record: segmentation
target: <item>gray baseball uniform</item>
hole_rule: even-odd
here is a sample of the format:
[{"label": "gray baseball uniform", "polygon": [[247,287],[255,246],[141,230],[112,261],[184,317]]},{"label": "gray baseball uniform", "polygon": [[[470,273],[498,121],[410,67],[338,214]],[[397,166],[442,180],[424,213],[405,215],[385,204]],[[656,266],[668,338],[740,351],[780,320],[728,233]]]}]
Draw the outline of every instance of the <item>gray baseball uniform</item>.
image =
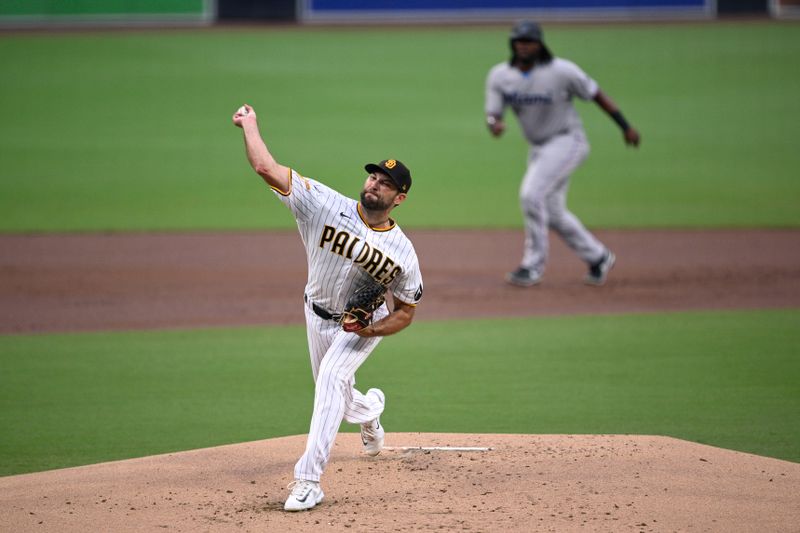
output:
[{"label": "gray baseball uniform", "polygon": [[573,98],[592,100],[599,90],[597,83],[575,64],[565,59],[554,58],[550,62],[536,65],[531,71],[523,72],[506,62],[496,65],[490,70],[486,82],[485,110],[487,115],[502,117],[505,108],[510,107],[516,115],[524,134],[530,145],[527,169],[520,188],[520,198],[525,224],[525,244],[521,266],[539,275],[543,272],[548,254],[548,226],[556,231],[583,261],[591,264],[601,260],[606,252],[606,247],[594,237],[566,207],[566,197],[571,173],[584,161],[590,150],[581,120],[573,104]]}]

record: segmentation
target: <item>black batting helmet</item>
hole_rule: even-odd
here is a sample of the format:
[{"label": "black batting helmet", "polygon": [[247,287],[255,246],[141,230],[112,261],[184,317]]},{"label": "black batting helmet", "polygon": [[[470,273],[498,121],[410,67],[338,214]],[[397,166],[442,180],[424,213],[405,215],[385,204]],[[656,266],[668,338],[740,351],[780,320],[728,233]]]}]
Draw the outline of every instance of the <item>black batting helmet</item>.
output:
[{"label": "black batting helmet", "polygon": [[543,33],[539,24],[533,21],[529,21],[525,20],[518,23],[512,28],[510,39],[512,41],[520,39],[542,42],[543,40]]},{"label": "black batting helmet", "polygon": [[547,63],[551,61],[553,56],[545,44],[543,38],[543,32],[540,25],[533,21],[525,20],[519,22],[512,28],[509,41],[512,53],[511,63],[513,64],[517,59],[515,53],[514,46],[514,42],[518,40],[535,41],[541,44],[539,55],[536,61],[540,63]]}]

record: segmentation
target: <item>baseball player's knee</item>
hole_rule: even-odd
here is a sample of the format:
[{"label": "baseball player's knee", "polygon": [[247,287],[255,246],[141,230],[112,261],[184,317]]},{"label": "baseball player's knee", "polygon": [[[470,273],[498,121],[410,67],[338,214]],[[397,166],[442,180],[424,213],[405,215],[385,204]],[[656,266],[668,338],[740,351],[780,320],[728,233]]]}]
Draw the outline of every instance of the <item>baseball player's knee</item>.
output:
[{"label": "baseball player's knee", "polygon": [[537,194],[520,194],[519,201],[523,211],[527,213],[543,213],[547,208],[547,206],[544,197]]},{"label": "baseball player's knee", "polygon": [[521,198],[521,205],[523,213],[529,218],[536,220],[543,220],[547,218],[547,208],[544,201],[536,199],[526,198]]},{"label": "baseball player's knee", "polygon": [[522,205],[540,205],[544,206],[546,202],[547,198],[547,194],[542,190],[534,188],[527,189],[520,190],[519,198]]}]

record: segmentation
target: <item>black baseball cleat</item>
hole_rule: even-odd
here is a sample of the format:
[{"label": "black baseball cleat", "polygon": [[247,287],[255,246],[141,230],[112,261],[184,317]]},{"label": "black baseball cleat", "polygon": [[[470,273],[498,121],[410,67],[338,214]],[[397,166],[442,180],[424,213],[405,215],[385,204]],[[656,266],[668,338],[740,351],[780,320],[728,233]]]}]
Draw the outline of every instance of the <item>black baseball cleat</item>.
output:
[{"label": "black baseball cleat", "polygon": [[606,251],[601,260],[596,263],[589,266],[589,270],[584,280],[586,284],[597,286],[605,284],[608,274],[615,264],[616,256],[609,250]]},{"label": "black baseball cleat", "polygon": [[508,283],[520,287],[529,287],[540,283],[542,277],[541,273],[522,267],[520,267],[513,272],[507,273],[505,278]]}]

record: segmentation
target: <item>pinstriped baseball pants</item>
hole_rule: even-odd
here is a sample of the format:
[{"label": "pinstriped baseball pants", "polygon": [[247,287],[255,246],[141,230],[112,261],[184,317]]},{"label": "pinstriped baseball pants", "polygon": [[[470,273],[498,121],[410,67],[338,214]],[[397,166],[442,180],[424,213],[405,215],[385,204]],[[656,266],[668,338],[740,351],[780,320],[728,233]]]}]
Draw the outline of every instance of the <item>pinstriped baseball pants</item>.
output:
[{"label": "pinstriped baseball pants", "polygon": [[543,144],[531,146],[528,158],[528,166],[520,188],[520,200],[525,222],[525,244],[521,266],[542,274],[549,251],[548,228],[552,228],[584,262],[593,263],[601,259],[607,248],[586,229],[579,219],[566,208],[566,199],[570,176],[586,158],[589,152],[589,145],[584,133],[580,131],[575,131],[556,136]]},{"label": "pinstriped baseball pants", "polygon": [[[366,423],[378,417],[385,407],[372,395],[366,396],[354,388],[356,372],[383,337],[362,338],[353,333],[344,332],[336,321],[320,319],[306,304],[305,309],[308,341],[312,373],[315,383],[315,392],[313,412],[305,452],[295,465],[294,474],[295,479],[319,481],[328,459],[342,420],[355,424]],[[376,313],[376,321],[389,313],[383,306]]]}]

